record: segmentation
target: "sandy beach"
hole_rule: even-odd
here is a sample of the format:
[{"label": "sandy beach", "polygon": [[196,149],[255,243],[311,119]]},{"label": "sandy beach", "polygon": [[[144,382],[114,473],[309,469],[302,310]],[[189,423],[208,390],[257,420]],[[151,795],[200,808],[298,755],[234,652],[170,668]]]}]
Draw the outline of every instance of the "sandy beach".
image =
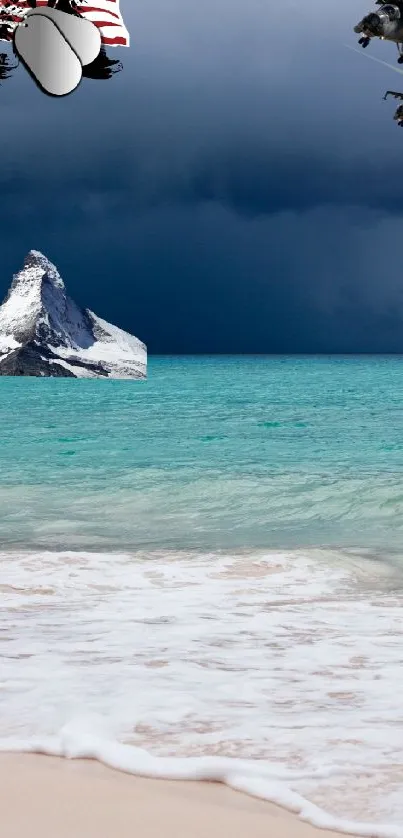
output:
[{"label": "sandy beach", "polygon": [[340,838],[340,833],[318,830],[281,808],[236,792],[216,783],[182,782],[143,779],[108,769],[98,763],[85,760],[69,760],[31,755],[2,754],[0,758],[0,808],[2,815],[2,833],[5,838],[56,838],[110,838],[115,834],[122,838],[213,838],[230,834],[234,838],[265,838],[269,835],[282,838]]}]

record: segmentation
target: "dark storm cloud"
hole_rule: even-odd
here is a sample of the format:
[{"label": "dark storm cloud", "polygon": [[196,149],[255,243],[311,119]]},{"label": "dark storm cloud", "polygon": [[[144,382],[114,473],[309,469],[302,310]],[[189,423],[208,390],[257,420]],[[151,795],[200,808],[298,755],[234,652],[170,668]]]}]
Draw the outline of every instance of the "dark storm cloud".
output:
[{"label": "dark storm cloud", "polygon": [[[395,351],[403,348],[402,308],[400,284],[400,228],[403,211],[403,136],[392,122],[393,104],[380,101],[386,87],[399,88],[399,77],[344,49],[342,43],[368,4],[344,4],[275,4],[254,0],[242,4],[221,0],[197,4],[192,0],[150,0],[136,6],[120,1],[132,38],[132,49],[115,51],[124,63],[124,72],[108,82],[87,82],[73,95],[62,101],[45,98],[21,70],[0,89],[0,101],[8,132],[1,137],[0,187],[6,212],[3,224],[1,280],[4,291],[30,246],[41,249],[58,264],[75,298],[145,339],[153,351]],[[378,45],[393,60],[393,47]]]},{"label": "dark storm cloud", "polygon": [[[285,208],[303,209],[329,203],[374,205],[393,211],[400,210],[400,189],[401,149],[400,136],[391,135],[391,108],[380,103],[381,82],[375,95],[374,79],[386,73],[343,49],[341,40],[353,23],[350,5],[336,5],[323,11],[321,4],[269,4],[253,0],[243,4],[223,0],[199,4],[182,0],[155,0],[137,7],[121,2],[132,37],[132,49],[119,51],[125,64],[124,74],[106,83],[86,81],[75,95],[59,102],[42,96],[23,73],[2,91],[2,106],[10,134],[2,141],[1,191],[14,203],[23,195],[43,194],[43,204],[76,208],[81,194],[110,195],[123,212],[172,203],[217,202],[243,214],[272,213]],[[32,95],[28,138],[24,104],[28,95]],[[15,107],[19,96],[23,107]]]},{"label": "dark storm cloud", "polygon": [[[399,265],[401,219],[385,221],[379,213],[352,208],[315,210],[297,214],[289,212],[247,221],[216,205],[182,209],[164,208],[144,213],[135,224],[117,218],[100,227],[89,217],[86,225],[73,220],[63,231],[63,250],[60,246],[60,228],[56,222],[36,234],[35,242],[26,235],[21,253],[34,243],[58,264],[74,298],[144,338],[153,351],[188,352],[262,352],[397,351],[401,350],[402,288]],[[12,242],[13,270],[22,237]]]},{"label": "dark storm cloud", "polygon": [[[119,166],[108,168],[108,155],[93,158],[92,165],[75,166],[66,179],[66,169],[52,172],[45,180],[43,172],[34,169],[25,176],[0,176],[2,197],[9,203],[9,213],[18,217],[33,217],[39,210],[48,223],[57,212],[58,217],[67,219],[76,214],[93,212],[95,219],[107,211],[136,217],[149,208],[177,205],[219,204],[240,215],[251,217],[276,214],[286,210],[303,211],[326,205],[343,206],[356,205],[399,214],[403,212],[402,181],[394,168],[386,167],[382,157],[364,165],[361,159],[346,162],[330,159],[324,152],[316,154],[313,165],[309,153],[291,153],[285,149],[276,154],[255,144],[229,147],[211,152],[200,152],[187,171],[184,165],[181,170],[167,164],[162,168],[155,159],[155,169],[150,160],[147,177],[141,161],[120,160]],[[399,162],[399,170],[403,174],[403,165]]]}]

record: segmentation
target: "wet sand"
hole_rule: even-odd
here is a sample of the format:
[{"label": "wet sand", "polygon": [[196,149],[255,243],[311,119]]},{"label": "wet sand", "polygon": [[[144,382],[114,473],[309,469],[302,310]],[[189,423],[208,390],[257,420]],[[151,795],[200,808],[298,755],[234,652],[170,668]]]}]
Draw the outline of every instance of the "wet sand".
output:
[{"label": "wet sand", "polygon": [[124,838],[220,838],[227,835],[233,838],[266,838],[271,835],[275,838],[340,838],[340,833],[316,829],[285,810],[266,802],[249,797],[216,783],[167,781],[144,779],[109,769],[96,762],[87,760],[66,760],[38,755],[0,754],[0,811],[4,838],[108,838],[114,835]]}]

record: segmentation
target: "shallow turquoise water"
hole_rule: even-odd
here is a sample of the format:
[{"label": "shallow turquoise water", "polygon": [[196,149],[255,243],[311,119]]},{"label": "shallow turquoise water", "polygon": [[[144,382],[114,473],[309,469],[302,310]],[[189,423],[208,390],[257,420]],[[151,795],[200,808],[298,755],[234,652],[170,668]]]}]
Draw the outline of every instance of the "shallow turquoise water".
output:
[{"label": "shallow turquoise water", "polygon": [[343,546],[399,551],[403,536],[403,358],[269,358],[236,357],[230,358],[150,358],[148,382],[0,378],[0,549],[15,546],[57,549],[205,549],[262,547]]}]

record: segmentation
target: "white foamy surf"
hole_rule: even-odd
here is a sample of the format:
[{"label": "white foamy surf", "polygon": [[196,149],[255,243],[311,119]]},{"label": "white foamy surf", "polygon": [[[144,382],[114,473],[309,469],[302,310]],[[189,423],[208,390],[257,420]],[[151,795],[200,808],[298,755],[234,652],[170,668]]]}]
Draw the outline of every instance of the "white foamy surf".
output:
[{"label": "white foamy surf", "polygon": [[402,667],[401,620],[402,592],[400,579],[387,565],[351,553],[297,552],[226,555],[109,555],[85,553],[2,553],[0,564],[2,662],[0,698],[0,749],[43,752],[72,758],[91,757],[120,770],[151,777],[217,780],[239,790],[286,806],[314,825],[381,838],[403,838],[403,739],[401,719]]}]

